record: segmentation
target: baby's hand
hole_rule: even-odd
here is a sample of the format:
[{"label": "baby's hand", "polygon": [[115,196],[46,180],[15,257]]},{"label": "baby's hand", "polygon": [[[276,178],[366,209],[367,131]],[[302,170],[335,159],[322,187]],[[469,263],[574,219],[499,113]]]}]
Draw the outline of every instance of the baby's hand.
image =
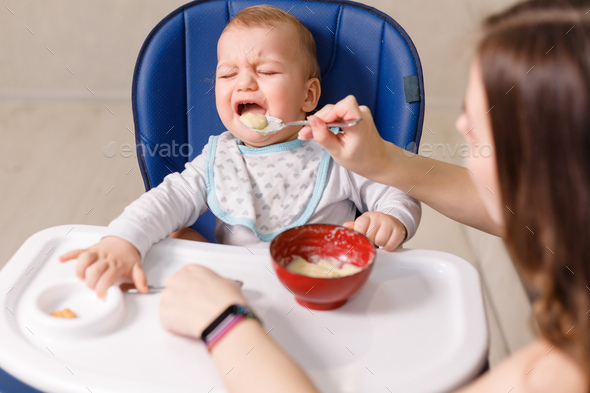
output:
[{"label": "baby's hand", "polygon": [[372,211],[363,214],[356,219],[355,222],[347,222],[342,225],[349,227],[363,234],[376,245],[382,247],[387,251],[393,251],[405,240],[407,233],[406,229],[402,223],[396,218],[388,214]]},{"label": "baby's hand", "polygon": [[85,280],[88,287],[96,291],[99,298],[104,298],[109,287],[118,279],[123,277],[132,278],[137,289],[145,294],[148,290],[146,277],[141,265],[141,257],[138,250],[129,242],[121,238],[113,236],[103,237],[97,244],[85,249],[72,250],[58,257],[62,263],[77,258],[76,269],[76,273],[79,278]]}]

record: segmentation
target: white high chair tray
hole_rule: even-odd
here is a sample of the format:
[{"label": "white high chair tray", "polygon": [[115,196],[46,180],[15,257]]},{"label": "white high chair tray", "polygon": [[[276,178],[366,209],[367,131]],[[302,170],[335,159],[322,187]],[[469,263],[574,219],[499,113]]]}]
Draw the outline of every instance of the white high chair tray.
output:
[{"label": "white high chair tray", "polygon": [[[272,271],[268,249],[247,248],[167,239],[152,247],[143,264],[150,284],[161,285],[184,264],[200,263],[225,276],[243,281],[244,294],[272,337],[304,368],[322,392],[444,392],[463,384],[477,375],[485,363],[488,345],[488,334],[479,278],[474,268],[462,259],[446,253],[422,250],[405,250],[393,253],[379,251],[372,274],[365,286],[342,307],[331,311],[313,311],[299,305]],[[171,335],[161,327],[158,314],[160,294],[143,295],[121,294],[113,287],[105,302],[99,302],[75,277],[75,262],[59,263],[58,256],[71,249],[87,247],[101,239],[104,227],[75,225],[55,227],[39,232],[28,239],[0,272],[0,294],[5,294],[0,321],[0,367],[43,392],[143,392],[226,392],[211,360],[201,341]],[[45,313],[56,307],[68,307],[81,306],[80,326],[72,326],[61,320],[56,326]]]}]

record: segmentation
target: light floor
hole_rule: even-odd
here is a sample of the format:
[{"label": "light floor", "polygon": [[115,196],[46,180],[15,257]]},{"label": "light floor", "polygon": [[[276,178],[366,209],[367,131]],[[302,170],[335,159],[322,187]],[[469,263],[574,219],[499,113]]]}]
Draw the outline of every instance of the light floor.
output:
[{"label": "light floor", "polygon": [[[129,203],[144,191],[135,156],[123,157],[120,152],[121,146],[134,143],[130,95],[133,66],[142,41],[157,22],[183,2],[133,1],[75,2],[71,0],[58,0],[45,4],[7,0],[0,11],[0,134],[4,142],[0,146],[0,268],[28,237],[43,228],[64,224],[88,224],[105,225]],[[464,143],[454,129],[454,121],[460,111],[463,91],[466,85],[471,43],[481,18],[489,12],[502,8],[512,1],[424,0],[411,2],[373,0],[364,2],[390,14],[405,28],[414,41],[421,56],[426,84],[427,109],[422,144],[456,144]],[[442,250],[456,254],[471,262],[482,272],[491,336],[490,359],[492,366],[531,339],[531,334],[524,321],[528,312],[522,289],[499,240],[465,228],[425,206],[421,227],[407,247]],[[460,163],[460,157],[440,156],[437,158]],[[113,149],[118,149],[119,153],[110,158]]]}]

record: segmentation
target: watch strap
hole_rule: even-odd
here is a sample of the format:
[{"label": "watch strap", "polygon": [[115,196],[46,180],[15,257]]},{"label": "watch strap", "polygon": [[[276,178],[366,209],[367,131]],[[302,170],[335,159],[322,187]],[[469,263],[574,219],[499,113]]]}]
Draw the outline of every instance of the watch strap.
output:
[{"label": "watch strap", "polygon": [[233,304],[221,313],[201,334],[201,338],[209,350],[229,331],[237,324],[241,321],[248,318],[259,320],[255,315],[248,307],[238,304]]}]

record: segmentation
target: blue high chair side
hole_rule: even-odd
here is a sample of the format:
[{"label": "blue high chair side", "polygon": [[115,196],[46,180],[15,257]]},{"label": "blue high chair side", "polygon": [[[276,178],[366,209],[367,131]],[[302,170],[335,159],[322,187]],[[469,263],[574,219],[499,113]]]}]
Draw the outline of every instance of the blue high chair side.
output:
[{"label": "blue high chair side", "polygon": [[[182,171],[186,163],[200,154],[210,135],[219,134],[226,130],[217,114],[214,91],[217,40],[228,21],[244,8],[262,3],[254,0],[197,0],[180,7],[165,18],[152,30],[141,48],[134,73],[132,94],[138,159],[146,190],[158,186],[168,174]],[[335,103],[350,94],[355,95],[360,104],[369,107],[382,137],[408,150],[417,151],[421,135],[424,112],[424,91],[421,65],[414,45],[404,30],[389,16],[371,7],[348,1],[325,1],[269,0],[263,3],[273,5],[293,14],[308,27],[315,38],[322,79],[322,92],[318,109],[329,103]],[[215,241],[213,234],[216,219],[208,210],[192,227],[211,241]]]}]

